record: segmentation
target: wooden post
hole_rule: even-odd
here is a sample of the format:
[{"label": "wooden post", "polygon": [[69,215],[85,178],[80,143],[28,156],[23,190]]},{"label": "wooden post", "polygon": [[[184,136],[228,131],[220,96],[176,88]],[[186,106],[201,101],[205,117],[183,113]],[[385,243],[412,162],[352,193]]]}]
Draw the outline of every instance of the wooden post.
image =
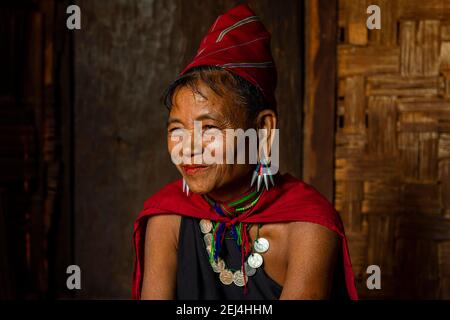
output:
[{"label": "wooden post", "polygon": [[334,131],[336,94],[336,47],[337,5],[336,0],[307,0],[305,4],[305,89],[304,112],[304,139],[303,162],[303,180],[312,185],[332,202],[333,196],[334,154]]}]

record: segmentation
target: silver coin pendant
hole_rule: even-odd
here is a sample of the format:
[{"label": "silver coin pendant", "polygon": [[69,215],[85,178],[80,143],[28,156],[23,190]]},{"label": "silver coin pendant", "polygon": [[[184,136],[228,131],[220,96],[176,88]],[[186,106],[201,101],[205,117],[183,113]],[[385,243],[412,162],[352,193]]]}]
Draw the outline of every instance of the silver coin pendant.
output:
[{"label": "silver coin pendant", "polygon": [[255,251],[259,253],[263,253],[267,251],[268,251],[269,247],[269,241],[265,238],[260,237],[254,241],[254,247]]},{"label": "silver coin pendant", "polygon": [[240,271],[235,271],[233,275],[233,281],[235,285],[240,287],[244,286],[247,282],[248,281],[248,277],[247,275],[244,279],[244,274]]},{"label": "silver coin pendant", "polygon": [[219,275],[219,278],[222,283],[226,285],[229,285],[234,282],[233,281],[234,276],[232,272],[226,269],[224,270],[222,270]]},{"label": "silver coin pendant", "polygon": [[247,261],[249,266],[255,269],[260,267],[263,263],[263,257],[258,253],[253,253],[248,257]]},{"label": "silver coin pendant", "polygon": [[252,276],[256,273],[256,269],[249,266],[248,262],[245,262],[244,265],[245,271],[247,276]]},{"label": "silver coin pendant", "polygon": [[199,223],[201,231],[201,232],[205,234],[210,232],[212,229],[212,225],[211,221],[206,219],[202,219]]}]

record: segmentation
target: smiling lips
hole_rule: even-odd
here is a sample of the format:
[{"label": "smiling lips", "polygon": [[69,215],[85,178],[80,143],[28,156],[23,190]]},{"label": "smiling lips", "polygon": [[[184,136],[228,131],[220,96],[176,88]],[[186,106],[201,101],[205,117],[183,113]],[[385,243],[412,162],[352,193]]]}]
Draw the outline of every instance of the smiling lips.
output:
[{"label": "smiling lips", "polygon": [[208,168],[210,166],[206,165],[182,165],[181,167],[186,174],[187,175],[193,175],[198,172],[202,171]]}]

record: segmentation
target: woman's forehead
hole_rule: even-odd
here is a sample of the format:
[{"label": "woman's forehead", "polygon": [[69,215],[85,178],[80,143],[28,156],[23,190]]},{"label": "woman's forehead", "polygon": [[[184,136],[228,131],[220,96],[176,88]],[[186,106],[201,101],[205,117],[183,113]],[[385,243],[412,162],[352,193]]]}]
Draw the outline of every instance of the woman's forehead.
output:
[{"label": "woman's forehead", "polygon": [[195,88],[195,89],[188,86],[183,86],[177,89],[173,97],[173,102],[171,110],[171,114],[188,112],[191,113],[201,114],[208,113],[213,113],[217,115],[226,116],[230,113],[230,104],[226,102],[230,94],[225,94],[222,96],[217,95],[215,92],[203,84],[199,83]]}]

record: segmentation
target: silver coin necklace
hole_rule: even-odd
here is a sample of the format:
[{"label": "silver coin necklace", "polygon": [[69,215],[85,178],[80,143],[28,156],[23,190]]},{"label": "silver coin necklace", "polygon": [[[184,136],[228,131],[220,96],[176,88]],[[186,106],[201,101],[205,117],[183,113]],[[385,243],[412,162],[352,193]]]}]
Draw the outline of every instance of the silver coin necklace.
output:
[{"label": "silver coin necklace", "polygon": [[268,251],[270,246],[269,241],[265,238],[259,236],[259,231],[261,224],[258,225],[257,234],[256,238],[253,242],[251,248],[251,252],[248,256],[243,266],[238,270],[233,270],[227,267],[226,262],[219,256],[216,261],[213,257],[213,250],[214,232],[219,223],[205,219],[201,219],[199,223],[207,253],[210,258],[210,263],[213,271],[219,275],[219,280],[225,285],[229,285],[233,284],[240,287],[245,286],[248,282],[248,278],[256,274],[258,268],[262,267],[264,260],[262,254]]}]

